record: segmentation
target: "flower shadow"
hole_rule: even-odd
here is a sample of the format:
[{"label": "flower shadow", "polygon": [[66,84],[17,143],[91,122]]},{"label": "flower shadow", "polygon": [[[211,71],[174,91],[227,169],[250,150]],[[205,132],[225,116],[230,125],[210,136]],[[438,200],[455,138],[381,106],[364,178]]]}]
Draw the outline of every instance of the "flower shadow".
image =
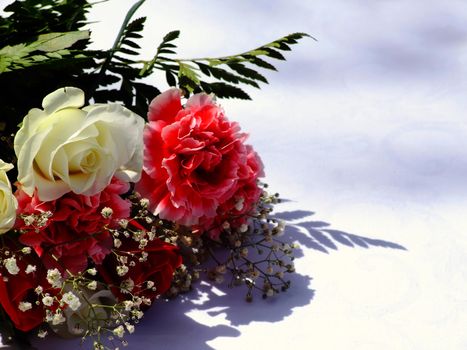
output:
[{"label": "flower shadow", "polygon": [[259,293],[252,302],[245,302],[246,289],[241,287],[229,288],[227,285],[215,286],[218,291],[217,295],[211,295],[209,302],[203,304],[201,309],[210,316],[214,317],[222,315],[233,326],[247,325],[253,322],[278,322],[293,314],[293,309],[308,305],[313,299],[315,292],[310,286],[312,279],[308,276],[295,273],[289,277],[292,286],[287,291],[273,297],[262,299]]},{"label": "flower shadow", "polygon": [[[293,309],[310,304],[316,292],[311,287],[312,277],[295,273],[290,276],[292,287],[281,295],[263,300],[255,300],[252,304],[244,301],[245,288],[238,287],[230,290],[226,284],[215,286],[221,292],[216,295],[211,293],[208,302],[202,305],[202,309],[211,316],[218,316],[223,315],[225,319],[229,321],[232,326],[246,325],[254,321],[273,322],[281,321],[293,313]],[[315,212],[303,210],[277,212],[273,217],[286,222],[284,234],[281,240],[288,242],[297,242],[303,248],[294,250],[295,257],[300,258],[304,256],[303,249],[311,249],[327,254],[338,250],[340,246],[368,249],[374,247],[407,250],[401,245],[393,242],[367,237],[333,229],[329,223],[311,219]]]},{"label": "flower shadow", "polygon": [[[125,335],[125,340],[129,344],[123,348],[130,350],[145,349],[170,350],[180,350],[188,348],[200,350],[214,350],[206,343],[218,337],[236,337],[240,335],[240,332],[234,328],[226,325],[220,325],[210,326],[198,322],[189,316],[190,312],[196,307],[190,300],[193,296],[192,292],[188,295],[182,296],[174,300],[160,300],[156,302],[150,310],[146,312],[143,318],[132,335]],[[31,335],[31,339],[33,347],[24,349],[50,350],[77,349],[93,349],[91,338],[82,343],[80,339],[64,339],[52,334],[45,339],[39,339]],[[117,340],[113,340],[112,344],[111,348],[122,348],[122,344]],[[12,348],[7,349],[23,349],[22,347]],[[112,343],[107,342],[107,346]]]},{"label": "flower shadow", "polygon": [[[313,300],[315,292],[311,287],[312,277],[296,273],[288,275],[292,287],[276,296],[261,299],[261,294],[255,294],[252,303],[245,302],[246,288],[241,286],[230,288],[227,283],[213,284],[202,282],[195,285],[195,290],[174,300],[160,300],[148,311],[133,335],[125,337],[129,344],[126,349],[135,349],[184,350],[188,347],[199,350],[214,350],[208,343],[220,337],[239,337],[241,334],[237,327],[255,322],[278,322],[292,315],[295,309],[309,305]],[[342,247],[366,248],[377,247],[405,250],[406,248],[396,243],[362,236],[332,229],[330,224],[319,220],[312,220],[313,212],[302,210],[277,212],[273,217],[283,220],[287,223],[283,238],[284,241],[297,242],[302,248],[294,251],[297,258],[303,257],[303,249],[310,249],[328,254]],[[57,350],[67,347],[71,349],[79,348],[80,340],[68,341],[51,336],[48,340],[32,342],[38,349]],[[92,343],[87,343],[83,348],[90,347]]]},{"label": "flower shadow", "polygon": [[[145,348],[150,349],[156,348],[159,350],[173,350],[189,348],[203,350],[208,350],[215,349],[208,345],[208,341],[215,339],[217,337],[236,337],[240,336],[240,332],[236,329],[227,325],[206,325],[197,321],[190,316],[190,312],[197,308],[191,299],[193,296],[190,292],[190,295],[182,296],[175,300],[163,301],[156,303],[152,309],[146,313],[142,323],[136,330],[134,335],[127,337],[129,344],[128,349],[141,349]],[[200,291],[196,292],[199,296]]]}]

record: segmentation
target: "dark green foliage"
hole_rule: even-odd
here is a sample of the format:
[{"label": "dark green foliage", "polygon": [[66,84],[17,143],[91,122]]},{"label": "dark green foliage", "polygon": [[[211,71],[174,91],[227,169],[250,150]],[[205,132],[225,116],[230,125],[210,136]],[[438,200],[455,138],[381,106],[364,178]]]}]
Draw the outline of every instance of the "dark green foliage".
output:
[{"label": "dark green foliage", "polygon": [[[25,54],[17,65],[12,64],[9,68],[21,68],[0,74],[0,84],[1,88],[0,101],[0,159],[7,161],[13,160],[9,135],[16,132],[17,127],[30,108],[40,106],[44,95],[60,87],[73,85],[86,87],[86,75],[82,75],[85,69],[90,69],[96,66],[95,58],[99,58],[99,53],[84,51],[90,40],[86,39],[77,41],[62,51],[51,53],[46,53],[42,50],[34,50]],[[10,45],[15,53],[23,45],[33,45],[38,39],[40,35],[51,33],[64,33],[80,30],[86,23],[86,15],[90,5],[86,0],[69,0],[65,1],[49,0],[17,0],[3,10],[11,15],[4,18],[0,16],[0,51]],[[8,62],[8,57],[0,55],[0,62]]]},{"label": "dark green foliage", "polygon": [[[3,10],[11,15],[4,18],[0,18],[0,48],[4,46],[30,42],[34,40],[37,35],[54,32],[66,32],[80,30],[86,23],[86,14],[91,6],[87,0],[69,0],[65,1],[49,0],[17,0]],[[81,43],[80,49],[86,48],[86,43]],[[53,5],[53,10],[47,7]]]},{"label": "dark green foliage", "polygon": [[[96,85],[95,90],[90,92],[96,102],[122,102],[126,106],[142,116],[146,115],[149,102],[156,96],[159,91],[155,88],[151,90],[149,86],[136,81],[141,79],[140,70],[134,57],[139,55],[138,51],[140,47],[134,40],[142,37],[141,33],[144,28],[145,16],[130,22],[122,28],[121,34],[117,39],[112,50],[107,53],[107,57],[103,65],[98,73],[96,73],[95,81]],[[108,79],[117,80],[113,82],[121,84],[118,86],[113,85],[111,89],[102,83]]]},{"label": "dark green foliage", "polygon": [[0,18],[0,85],[2,90],[0,96],[0,159],[10,162],[14,161],[11,135],[15,133],[18,125],[31,107],[40,107],[44,95],[64,86],[75,86],[85,91],[88,102],[119,102],[145,118],[149,103],[160,92],[156,87],[145,84],[144,79],[158,70],[164,72],[168,85],[181,87],[187,95],[203,91],[216,94],[220,98],[251,99],[241,86],[247,85],[259,88],[261,83],[267,83],[267,79],[258,69],[277,70],[267,59],[285,59],[281,52],[287,50],[308,34],[294,33],[252,50],[236,55],[214,58],[179,59],[175,57],[175,40],[180,36],[180,31],[172,31],[165,35],[151,60],[145,62],[139,58],[140,46],[138,42],[142,35],[146,18],[130,19],[144,0],[137,1],[129,11],[112,48],[107,51],[94,51],[87,48],[89,43],[88,32],[82,32],[91,3],[86,0],[16,0],[4,9],[10,16]]},{"label": "dark green foliage", "polygon": [[[216,58],[179,59],[160,56],[160,46],[153,60],[146,63],[142,71],[146,75],[155,68],[165,70],[168,84],[172,86],[176,85],[175,77],[179,77],[177,85],[188,93],[202,91],[215,93],[219,98],[229,98],[250,99],[249,95],[236,85],[245,84],[259,88],[259,83],[268,83],[266,77],[258,72],[257,68],[273,70],[277,69],[264,58],[286,60],[280,51],[290,51],[290,45],[296,44],[299,40],[310,35],[303,33],[293,33],[270,43],[241,54]],[[171,32],[163,40],[164,46],[168,42],[178,37],[179,32]],[[165,53],[172,54],[173,50]]]},{"label": "dark green foliage", "polygon": [[208,93],[214,93],[217,97],[222,98],[232,98],[247,99],[251,99],[249,95],[241,89],[233,85],[227,84],[222,82],[218,82],[210,83],[201,82],[201,86],[204,91]]}]

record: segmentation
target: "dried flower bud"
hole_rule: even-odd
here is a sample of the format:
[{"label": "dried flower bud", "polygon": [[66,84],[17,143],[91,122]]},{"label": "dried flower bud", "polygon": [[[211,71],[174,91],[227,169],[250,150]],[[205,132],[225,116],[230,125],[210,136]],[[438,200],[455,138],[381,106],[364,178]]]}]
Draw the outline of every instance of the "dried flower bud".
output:
[{"label": "dried flower bud", "polygon": [[111,218],[111,217],[113,214],[113,209],[109,207],[104,207],[101,211],[101,213],[102,217],[106,219]]},{"label": "dried flower bud", "polygon": [[23,247],[21,250],[22,253],[26,255],[30,254],[32,250],[30,247]]},{"label": "dried flower bud", "polygon": [[20,270],[17,264],[16,258],[15,257],[11,257],[4,260],[3,263],[9,274],[14,275],[18,274]]},{"label": "dried flower bud", "polygon": [[29,302],[20,302],[18,306],[18,309],[23,312],[27,311],[31,309],[32,309],[32,304]]}]

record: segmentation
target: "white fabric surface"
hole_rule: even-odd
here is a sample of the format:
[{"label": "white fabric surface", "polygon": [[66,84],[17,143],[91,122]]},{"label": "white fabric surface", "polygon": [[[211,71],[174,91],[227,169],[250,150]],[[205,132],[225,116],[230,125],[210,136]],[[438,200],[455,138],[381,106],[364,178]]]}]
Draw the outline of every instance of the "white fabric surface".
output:
[{"label": "white fabric surface", "polygon": [[[251,305],[242,301],[243,290],[226,290],[222,285],[213,290],[207,285],[177,301],[155,305],[129,340],[129,349],[265,349],[276,350],[291,347],[295,349],[463,350],[467,347],[467,220],[464,212],[467,207],[467,125],[466,121],[467,27],[467,5],[466,1],[402,0],[229,1],[181,0],[172,2],[148,1],[137,14],[149,16],[142,47],[149,58],[165,32],[181,28],[180,56],[212,56],[240,52],[294,31],[306,31],[319,41],[305,40],[287,55],[288,62],[278,64],[279,73],[267,72],[270,83],[258,91],[248,89],[254,101],[221,101],[230,118],[239,121],[266,165],[267,183],[289,201],[278,208],[288,218],[296,218],[287,233],[302,245],[302,253],[296,261],[297,272],[290,291],[265,302],[259,298]],[[91,18],[101,22],[92,25],[96,47],[110,47],[131,1],[113,0],[94,7]],[[354,243],[352,247],[326,233],[318,234],[326,222],[334,229],[403,246],[406,250],[372,246],[363,248]],[[35,344],[40,349],[78,348],[78,341],[49,340]]]}]

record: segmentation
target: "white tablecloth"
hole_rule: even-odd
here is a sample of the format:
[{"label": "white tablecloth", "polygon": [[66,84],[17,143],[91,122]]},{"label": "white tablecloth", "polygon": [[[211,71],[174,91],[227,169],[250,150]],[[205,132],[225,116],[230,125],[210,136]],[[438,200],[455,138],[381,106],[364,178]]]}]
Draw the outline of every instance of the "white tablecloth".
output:
[{"label": "white tablecloth", "polygon": [[[180,0],[175,2],[147,1],[138,14],[149,17],[143,44],[145,54],[149,58],[164,34],[172,29],[181,29],[180,56],[191,57],[223,55],[244,51],[294,31],[305,31],[315,36],[319,41],[305,40],[288,55],[288,62],[278,64],[279,73],[266,72],[271,84],[263,86],[261,91],[249,89],[253,102],[221,101],[229,118],[239,121],[265,162],[268,184],[289,201],[277,208],[291,222],[287,234],[302,245],[302,251],[296,261],[297,274],[292,279],[292,288],[286,293],[265,301],[259,298],[250,304],[243,301],[244,289],[228,290],[223,286],[201,285],[198,291],[176,301],[154,305],[129,341],[129,349],[181,350],[186,349],[283,349],[434,350],[445,349],[462,350],[467,348],[467,181],[467,83],[467,5],[466,1],[402,0],[383,1],[343,0],[234,1]],[[112,0],[94,7],[91,18],[102,22],[92,25],[96,46],[110,47],[130,1]],[[51,339],[34,344],[40,349],[78,348],[78,343]]]}]

